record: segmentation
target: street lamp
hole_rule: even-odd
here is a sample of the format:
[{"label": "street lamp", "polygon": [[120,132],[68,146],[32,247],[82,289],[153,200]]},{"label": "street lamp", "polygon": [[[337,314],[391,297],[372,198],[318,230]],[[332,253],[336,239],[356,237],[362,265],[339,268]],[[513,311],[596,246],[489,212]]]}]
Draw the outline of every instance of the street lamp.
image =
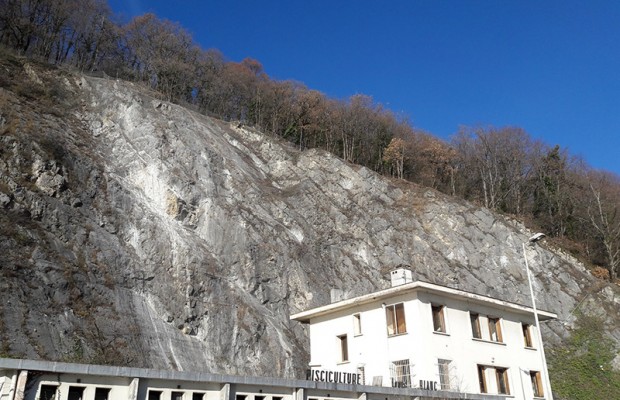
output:
[{"label": "street lamp", "polygon": [[[535,327],[538,335],[538,339],[540,347],[540,351],[544,372],[544,381],[546,388],[547,397],[551,400],[553,400],[550,381],[549,378],[545,354],[539,322],[534,293],[532,283],[530,271],[525,247],[525,243],[522,243],[523,257],[524,257],[526,269],[530,292],[535,321]],[[528,242],[532,245],[545,237],[545,233],[537,233],[529,238]]]}]

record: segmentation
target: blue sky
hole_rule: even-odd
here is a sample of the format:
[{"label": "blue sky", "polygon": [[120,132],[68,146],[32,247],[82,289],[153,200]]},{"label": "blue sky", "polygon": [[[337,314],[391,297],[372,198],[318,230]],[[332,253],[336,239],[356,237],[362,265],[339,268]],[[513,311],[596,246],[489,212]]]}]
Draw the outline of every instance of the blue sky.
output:
[{"label": "blue sky", "polygon": [[552,146],[557,144],[582,157],[593,167],[620,173],[620,1],[589,1],[401,0],[382,1],[360,0],[292,0],[230,1],[109,0],[112,10],[128,18],[147,12],[181,23],[203,48],[218,48],[229,60],[239,61],[246,57],[255,58],[263,64],[266,73],[274,79],[293,79],[335,98],[345,99],[354,94],[364,93],[393,111],[407,115],[415,126],[447,139],[462,125],[520,126],[534,137]]}]

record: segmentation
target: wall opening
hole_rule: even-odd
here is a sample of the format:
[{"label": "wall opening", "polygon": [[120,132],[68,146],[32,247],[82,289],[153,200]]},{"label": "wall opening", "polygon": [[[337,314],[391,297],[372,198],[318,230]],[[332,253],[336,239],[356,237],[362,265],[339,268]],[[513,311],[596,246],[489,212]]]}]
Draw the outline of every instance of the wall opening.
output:
[{"label": "wall opening", "polygon": [[109,388],[102,388],[98,387],[95,389],[95,393],[94,400],[109,400],[109,394],[111,389]]},{"label": "wall opening", "polygon": [[83,400],[84,398],[84,387],[80,387],[70,386],[68,391],[68,395],[67,399],[70,400]]},{"label": "wall opening", "polygon": [[56,400],[57,398],[57,392],[58,386],[54,385],[42,385],[41,384],[39,400]]}]

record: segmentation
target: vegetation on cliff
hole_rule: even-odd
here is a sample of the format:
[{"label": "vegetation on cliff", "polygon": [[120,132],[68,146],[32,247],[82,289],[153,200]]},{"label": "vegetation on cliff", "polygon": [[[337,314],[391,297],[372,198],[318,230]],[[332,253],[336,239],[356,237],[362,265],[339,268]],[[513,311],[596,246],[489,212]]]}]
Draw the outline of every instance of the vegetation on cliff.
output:
[{"label": "vegetation on cliff", "polygon": [[186,105],[225,120],[237,120],[293,142],[301,149],[318,147],[338,155],[347,161],[360,164],[380,173],[406,179],[476,202],[496,211],[515,215],[557,239],[574,254],[591,263],[600,277],[615,280],[620,272],[620,178],[612,173],[594,170],[558,146],[550,146],[535,140],[519,127],[465,127],[448,142],[416,129],[404,118],[377,104],[369,96],[355,95],[345,101],[334,100],[297,82],[270,80],[258,60],[246,59],[241,62],[229,62],[216,50],[204,50],[194,43],[190,34],[179,25],[151,14],[141,15],[124,24],[117,23],[105,0],[1,0],[0,5],[0,43],[19,52],[51,63],[71,66],[83,71],[104,73],[110,76],[139,82],[157,91],[165,99]]},{"label": "vegetation on cliff", "polygon": [[[163,98],[226,120],[237,120],[295,144],[300,149],[323,148],[345,159],[389,176],[410,180],[518,217],[555,238],[556,242],[592,264],[594,274],[603,279],[615,279],[620,270],[620,183],[617,175],[592,169],[557,146],[536,142],[522,128],[465,127],[448,143],[416,129],[410,123],[365,96],[356,95],[345,101],[333,100],[296,82],[270,80],[257,61],[228,62],[216,51],[199,49],[180,26],[147,13],[123,25],[114,23],[104,1],[0,0],[0,43],[31,59],[138,82]],[[97,200],[77,196],[86,181],[106,180],[91,174],[96,168],[68,152],[68,145],[54,131],[72,132],[56,120],[72,118],[70,111],[78,107],[78,99],[64,91],[62,69],[39,63],[36,67],[51,73],[34,72],[28,76],[30,62],[27,58],[3,55],[0,78],[0,135],[6,139],[0,147],[0,162],[11,157],[22,161],[14,176],[24,200],[11,193],[16,191],[0,178],[0,206],[8,208],[14,203],[31,203],[33,207],[21,209],[20,220],[15,220],[13,211],[0,219],[4,260],[0,273],[6,293],[18,293],[24,305],[32,300],[32,292],[45,289],[53,300],[48,307],[37,310],[0,304],[0,315],[18,315],[23,319],[0,321],[0,355],[31,356],[15,349],[35,348],[39,357],[59,358],[38,342],[40,335],[27,324],[70,308],[66,326],[84,326],[83,332],[66,329],[74,336],[57,339],[67,346],[62,359],[129,365],[142,350],[139,339],[145,337],[148,328],[118,323],[107,332],[100,332],[92,316],[129,314],[125,304],[108,306],[101,312],[101,298],[111,298],[123,268],[111,265],[104,246],[89,241],[117,234],[107,204],[98,214],[73,221],[77,230],[85,226],[84,243],[76,243],[65,263],[49,262],[62,267],[53,289],[41,277],[32,278],[29,268],[33,258],[40,268],[53,268],[37,247],[61,247],[49,237],[64,229],[56,219],[58,204],[45,210],[38,196],[61,197],[67,213]],[[583,317],[564,347],[558,346],[549,353],[552,382],[558,398],[614,398],[618,398],[620,377],[611,364],[618,351],[606,337],[600,324]],[[201,316],[170,311],[164,323],[189,332],[199,332]],[[316,240],[316,249],[304,243],[297,248],[296,258],[315,258],[325,246],[333,247],[331,240]],[[183,211],[196,205],[170,193],[172,214],[181,219]],[[249,258],[258,265],[278,259],[258,244]],[[249,336],[264,309],[238,317]],[[85,277],[94,270],[102,276],[93,293],[83,292]],[[131,277],[143,288],[168,276],[154,275]],[[279,284],[273,277],[257,279],[255,290],[273,279],[273,287],[264,290],[267,302]],[[24,343],[9,342],[13,328],[29,332]],[[117,264],[138,265],[128,254]],[[202,291],[188,287],[192,303]],[[37,157],[48,161],[33,172]],[[91,142],[77,143],[80,149],[92,148]],[[75,178],[63,182],[64,173]],[[138,287],[122,282],[135,292]]]},{"label": "vegetation on cliff", "polygon": [[571,336],[562,347],[553,348],[549,355],[549,372],[552,379],[552,385],[554,392],[554,397],[558,399],[582,400],[599,399],[620,399],[620,372],[613,369],[612,364],[614,358],[617,354],[617,346],[604,333],[604,326],[599,318],[580,314],[577,320],[576,329],[572,331]]}]

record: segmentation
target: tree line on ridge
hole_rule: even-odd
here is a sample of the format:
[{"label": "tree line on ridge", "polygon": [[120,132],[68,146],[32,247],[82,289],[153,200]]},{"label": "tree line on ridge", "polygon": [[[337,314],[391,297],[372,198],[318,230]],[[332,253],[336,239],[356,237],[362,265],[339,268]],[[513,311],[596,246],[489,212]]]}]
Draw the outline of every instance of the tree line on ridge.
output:
[{"label": "tree line on ridge", "polygon": [[593,266],[593,272],[603,279],[617,280],[620,273],[620,178],[611,172],[596,170],[558,146],[551,146],[534,139],[519,127],[462,127],[448,142],[416,128],[405,118],[376,103],[367,95],[354,95],[345,100],[333,99],[296,81],[279,81],[269,78],[258,60],[227,61],[218,50],[200,48],[189,33],[179,25],[151,14],[140,15],[125,23],[118,22],[105,0],[0,0],[0,44],[26,56],[86,72],[101,71],[110,76],[140,83],[158,92],[164,99],[191,107],[203,113],[229,121],[241,121],[266,133],[289,141],[300,149],[320,148],[385,175],[408,180],[522,219],[532,228],[546,233],[564,247]]}]

